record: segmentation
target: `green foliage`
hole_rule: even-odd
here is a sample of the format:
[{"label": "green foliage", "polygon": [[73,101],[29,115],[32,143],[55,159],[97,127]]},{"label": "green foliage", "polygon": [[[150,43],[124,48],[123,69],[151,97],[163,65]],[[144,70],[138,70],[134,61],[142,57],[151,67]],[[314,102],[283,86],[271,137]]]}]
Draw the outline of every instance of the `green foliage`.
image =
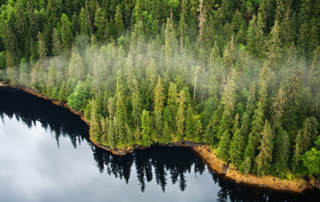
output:
[{"label": "green foliage", "polygon": [[227,130],[222,134],[221,139],[219,143],[219,147],[220,151],[218,154],[222,159],[227,161],[229,159],[228,150],[229,152],[230,143],[231,139],[230,141],[231,136],[230,138],[230,134]]},{"label": "green foliage", "polygon": [[4,69],[6,66],[6,57],[7,59],[6,52],[4,51],[2,52],[0,52],[0,69]]},{"label": "green foliage", "polygon": [[270,169],[272,160],[273,145],[272,138],[273,140],[273,135],[271,130],[270,125],[266,119],[264,128],[261,134],[260,144],[261,143],[260,147],[258,147],[259,153],[259,154],[255,159],[255,163],[257,168],[257,172],[258,176],[262,176],[268,174],[268,173]]},{"label": "green foliage", "polygon": [[89,99],[90,95],[90,89],[87,83],[83,83],[80,81],[79,81],[76,86],[72,94],[70,94],[67,98],[68,104],[72,109],[84,111],[87,104],[87,100]]},{"label": "green foliage", "polygon": [[142,113],[141,123],[142,133],[141,131],[142,139],[142,145],[147,147],[151,145],[151,120],[149,114],[149,112],[145,110],[143,110]]},{"label": "green foliage", "polygon": [[245,141],[243,136],[242,133],[241,129],[237,129],[233,136],[231,141],[230,146],[229,154],[231,162],[235,165],[239,167],[240,166],[242,162],[242,158],[245,146]]},{"label": "green foliage", "polygon": [[301,159],[303,162],[303,166],[307,168],[309,174],[314,174],[319,175],[320,173],[320,151],[318,151],[314,148],[310,149],[312,150],[306,152],[302,157],[301,155]]}]

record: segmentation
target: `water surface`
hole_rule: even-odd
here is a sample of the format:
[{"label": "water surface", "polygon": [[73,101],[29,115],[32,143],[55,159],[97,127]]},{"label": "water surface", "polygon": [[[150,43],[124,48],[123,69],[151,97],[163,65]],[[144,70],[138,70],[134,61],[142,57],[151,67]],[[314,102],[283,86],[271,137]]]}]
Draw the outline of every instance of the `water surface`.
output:
[{"label": "water surface", "polygon": [[292,194],[284,192],[276,192],[236,183],[224,178],[208,168],[205,162],[191,148],[171,147],[153,147],[143,150],[137,150],[132,154],[120,157],[96,147],[90,141],[88,135],[89,128],[78,116],[61,107],[56,106],[47,101],[13,88],[0,88],[0,201],[96,201],[318,201],[320,194],[313,190],[302,194]]}]

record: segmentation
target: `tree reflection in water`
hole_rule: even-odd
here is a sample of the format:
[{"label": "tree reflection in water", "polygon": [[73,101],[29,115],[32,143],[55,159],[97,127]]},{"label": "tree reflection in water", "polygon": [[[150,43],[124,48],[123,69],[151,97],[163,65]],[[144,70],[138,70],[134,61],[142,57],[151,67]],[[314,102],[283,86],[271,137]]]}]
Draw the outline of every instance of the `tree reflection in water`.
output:
[{"label": "tree reflection in water", "polygon": [[[100,173],[105,172],[128,183],[131,176],[131,171],[133,167],[136,169],[137,176],[142,192],[144,192],[147,182],[155,180],[164,193],[168,183],[179,184],[180,190],[183,191],[187,190],[187,185],[186,174],[192,172],[196,175],[200,175],[208,169],[206,163],[190,148],[180,147],[153,147],[143,150],[136,150],[134,153],[123,156],[117,156],[94,146],[89,139],[88,133],[89,129],[78,116],[71,113],[66,109],[52,105],[50,101],[45,101],[27,93],[11,88],[0,88],[0,115],[3,121],[4,114],[11,119],[15,118],[25,124],[30,128],[36,125],[37,120],[45,130],[50,130],[54,135],[59,148],[59,137],[68,137],[75,148],[84,141],[90,145],[98,169]],[[210,170],[213,182],[221,189],[217,194],[218,196],[218,201],[311,201],[317,201],[319,194],[315,191],[311,191],[301,194],[291,194],[280,192],[275,192],[245,185],[237,184],[230,180],[226,179]]]}]

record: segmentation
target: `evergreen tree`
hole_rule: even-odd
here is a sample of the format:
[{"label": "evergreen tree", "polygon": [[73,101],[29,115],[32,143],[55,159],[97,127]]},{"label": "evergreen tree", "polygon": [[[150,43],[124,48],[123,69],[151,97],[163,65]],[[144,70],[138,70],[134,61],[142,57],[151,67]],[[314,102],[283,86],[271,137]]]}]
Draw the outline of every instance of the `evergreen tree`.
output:
[{"label": "evergreen tree", "polygon": [[90,35],[90,28],[91,30],[87,15],[86,10],[83,8],[82,7],[79,15],[79,20],[80,34],[82,34],[88,36]]},{"label": "evergreen tree", "polygon": [[114,24],[114,28],[116,35],[116,36],[120,36],[122,33],[124,29],[123,19],[122,18],[122,14],[121,10],[119,6],[117,6],[116,9],[116,13],[114,18],[115,22]]},{"label": "evergreen tree", "polygon": [[186,96],[184,91],[182,90],[181,89],[178,100],[179,106],[177,113],[176,119],[176,123],[177,129],[178,140],[183,140],[184,136],[185,128],[185,116],[186,100]]},{"label": "evergreen tree", "polygon": [[20,64],[20,68],[19,83],[24,86],[28,86],[30,81],[30,77],[29,73],[30,74],[27,62],[28,61],[24,58],[22,58]]},{"label": "evergreen tree", "polygon": [[97,32],[96,30],[97,34],[97,38],[101,39],[105,34],[106,26],[107,26],[107,22],[102,11],[102,8],[98,6],[96,9],[95,14],[95,21],[94,25],[95,25]]},{"label": "evergreen tree", "polygon": [[230,143],[231,139],[230,134],[227,129],[222,135],[219,143],[219,154],[218,152],[219,158],[220,156],[223,160],[227,161],[229,159],[228,150],[229,152]]},{"label": "evergreen tree", "polygon": [[18,73],[14,64],[14,59],[9,51],[7,51],[6,65],[7,67],[7,74],[9,79],[12,84],[16,84],[18,81]]},{"label": "evergreen tree", "polygon": [[92,101],[91,117],[90,122],[90,136],[95,142],[100,143],[101,141],[101,130],[100,121],[100,117],[97,111],[97,107],[98,107],[95,100],[93,98]]},{"label": "evergreen tree", "polygon": [[260,141],[261,145],[259,148],[258,146],[259,154],[255,159],[255,163],[257,168],[257,175],[259,176],[263,176],[269,173],[271,165],[272,160],[273,142],[273,136],[270,125],[266,119],[264,128],[261,134],[261,138]]},{"label": "evergreen tree", "polygon": [[60,88],[59,93],[58,99],[61,101],[66,101],[66,85],[64,80]]},{"label": "evergreen tree", "polygon": [[67,15],[63,14],[62,15],[61,20],[62,30],[61,34],[62,38],[62,46],[64,50],[68,50],[68,53],[71,47],[71,43],[73,39],[73,35],[71,31],[71,24]]},{"label": "evergreen tree", "polygon": [[278,135],[276,143],[275,161],[274,167],[275,171],[278,175],[279,176],[284,177],[286,171],[288,167],[288,163],[290,156],[290,141],[288,133],[285,131],[284,131]]},{"label": "evergreen tree", "polygon": [[52,41],[53,45],[52,43],[53,49],[53,53],[56,57],[57,56],[61,54],[61,43],[56,29],[54,27],[53,32],[52,39],[53,39]]},{"label": "evergreen tree", "polygon": [[185,135],[187,139],[194,139],[196,131],[195,132],[196,128],[195,129],[196,125],[195,120],[193,116],[193,112],[191,107],[190,104],[187,108],[186,112],[185,125]]},{"label": "evergreen tree", "polygon": [[237,117],[234,126],[234,133],[230,144],[230,148],[229,153],[230,159],[233,164],[237,166],[240,166],[242,161],[243,152],[245,147],[245,142],[244,138],[242,134],[243,126],[240,128],[236,126],[239,118],[239,114],[237,114]]},{"label": "evergreen tree", "polygon": [[157,111],[162,112],[164,107],[164,100],[163,89],[164,91],[163,84],[162,86],[160,75],[158,78],[158,81],[156,86],[154,90],[154,99],[155,97],[154,104],[154,109],[156,112],[157,114]]},{"label": "evergreen tree", "polygon": [[142,113],[141,123],[142,133],[141,131],[142,139],[142,145],[147,147],[151,145],[152,141],[151,143],[151,120],[149,114],[149,112],[145,110],[143,110]]}]

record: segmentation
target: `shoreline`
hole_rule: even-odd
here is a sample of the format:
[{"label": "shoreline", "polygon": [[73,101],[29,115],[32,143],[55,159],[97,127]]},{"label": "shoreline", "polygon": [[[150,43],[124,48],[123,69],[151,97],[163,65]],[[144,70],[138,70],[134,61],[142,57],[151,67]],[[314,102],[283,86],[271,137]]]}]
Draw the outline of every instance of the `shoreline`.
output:
[{"label": "shoreline", "polygon": [[[233,180],[238,184],[241,183],[257,186],[278,191],[287,191],[291,192],[300,193],[308,189],[319,188],[320,187],[317,183],[315,178],[312,178],[308,184],[303,178],[289,180],[269,175],[261,177],[259,177],[250,174],[246,176],[240,173],[236,167],[231,164],[230,165],[219,159],[215,152],[210,149],[207,145],[191,142],[185,141],[181,143],[177,142],[177,143],[164,144],[156,143],[152,145],[161,146],[172,146],[189,147],[193,149],[208,165],[215,172],[219,174],[224,174],[226,178]],[[14,85],[0,83],[0,87],[10,87],[14,88],[19,89],[43,99],[52,101],[53,104],[63,107],[67,109],[73,113],[80,116],[85,123],[90,126],[90,123],[84,119],[84,114],[78,111],[72,109],[68,106],[67,102],[62,102],[48,97],[30,88],[22,86],[12,86]],[[125,149],[119,150],[113,150],[106,146],[97,143],[89,137],[92,143],[96,146],[105,150],[113,153],[113,154],[122,156],[128,153],[132,153],[137,149],[145,149],[145,147],[137,145],[129,147]]]}]

